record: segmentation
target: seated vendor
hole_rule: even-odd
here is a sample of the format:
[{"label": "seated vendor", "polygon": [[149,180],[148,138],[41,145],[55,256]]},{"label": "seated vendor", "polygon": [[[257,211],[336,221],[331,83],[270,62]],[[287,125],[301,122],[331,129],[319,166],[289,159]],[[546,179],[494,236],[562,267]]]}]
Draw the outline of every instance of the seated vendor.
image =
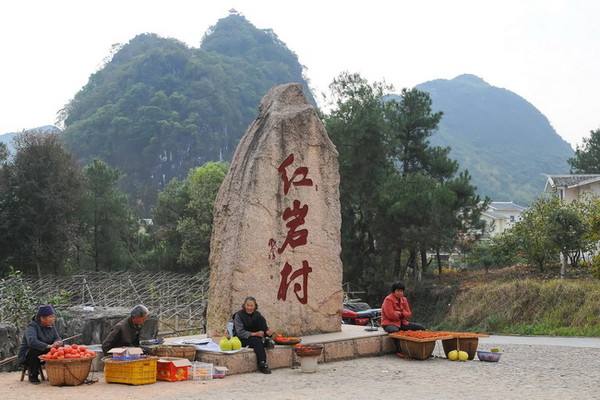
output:
[{"label": "seated vendor", "polygon": [[62,346],[61,339],[54,324],[56,319],[54,308],[50,305],[41,305],[38,309],[36,315],[28,325],[23,336],[19,350],[18,357],[19,362],[27,366],[29,377],[29,381],[34,384],[40,384],[39,375],[41,364],[39,356],[48,352],[51,348]]},{"label": "seated vendor", "polygon": [[404,295],[405,286],[403,282],[395,282],[391,288],[391,293],[387,296],[385,298],[381,307],[381,325],[386,332],[390,333],[409,330],[422,330],[426,329],[422,325],[408,321],[413,316],[407,299]]},{"label": "seated vendor", "polygon": [[268,366],[267,361],[265,347],[265,340],[272,335],[272,331],[268,327],[266,320],[258,311],[258,305],[254,297],[247,297],[242,305],[241,310],[235,313],[233,317],[234,327],[234,335],[240,338],[243,346],[248,346],[252,348],[256,354],[259,371],[265,374],[270,374],[271,372]]},{"label": "seated vendor", "polygon": [[120,321],[113,327],[108,335],[104,340],[102,344],[102,350],[106,355],[110,349],[120,347],[137,347],[140,343],[140,333],[143,326],[149,316],[149,310],[143,305],[137,305],[130,311],[130,316]]}]

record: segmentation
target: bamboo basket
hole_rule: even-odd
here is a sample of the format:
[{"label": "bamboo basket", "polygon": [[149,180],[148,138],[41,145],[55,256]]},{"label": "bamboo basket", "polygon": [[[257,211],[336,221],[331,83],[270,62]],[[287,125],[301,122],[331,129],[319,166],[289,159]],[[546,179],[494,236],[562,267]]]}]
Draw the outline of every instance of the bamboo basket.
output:
[{"label": "bamboo basket", "polygon": [[168,357],[185,358],[192,362],[195,361],[196,355],[196,349],[194,346],[186,345],[159,345],[151,349],[151,354],[158,357]]},{"label": "bamboo basket", "polygon": [[88,357],[88,358],[57,360],[45,360],[45,367],[49,383],[54,386],[74,386],[81,385],[86,379],[90,371],[93,357]]},{"label": "bamboo basket", "polygon": [[298,357],[315,357],[321,355],[324,348],[324,344],[308,344],[306,345],[299,345],[294,347],[294,351]]},{"label": "bamboo basket", "polygon": [[456,338],[448,339],[442,341],[442,345],[447,358],[450,352],[454,350],[464,351],[467,352],[469,360],[473,360],[477,351],[479,337],[464,337],[460,338],[458,337]]},{"label": "bamboo basket", "polygon": [[396,339],[399,340],[400,348],[403,354],[407,355],[410,359],[425,360],[430,358],[432,354],[435,347],[436,340],[435,339],[428,341],[412,341],[401,339]]}]

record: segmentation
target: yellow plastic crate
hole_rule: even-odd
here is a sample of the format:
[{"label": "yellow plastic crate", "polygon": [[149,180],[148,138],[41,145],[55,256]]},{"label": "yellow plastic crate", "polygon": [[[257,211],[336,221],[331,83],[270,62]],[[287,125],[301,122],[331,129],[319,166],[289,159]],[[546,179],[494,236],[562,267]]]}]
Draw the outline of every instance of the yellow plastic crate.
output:
[{"label": "yellow plastic crate", "polygon": [[108,357],[104,359],[104,375],[106,383],[121,383],[135,385],[151,384],[156,382],[157,378],[157,357],[149,357],[138,360],[122,361],[116,361]]}]

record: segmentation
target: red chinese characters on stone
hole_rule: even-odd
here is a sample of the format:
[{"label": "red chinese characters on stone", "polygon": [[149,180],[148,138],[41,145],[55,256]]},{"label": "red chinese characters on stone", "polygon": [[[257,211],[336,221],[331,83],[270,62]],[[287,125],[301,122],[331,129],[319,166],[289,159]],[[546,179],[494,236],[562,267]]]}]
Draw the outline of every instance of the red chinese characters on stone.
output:
[{"label": "red chinese characters on stone", "polygon": [[[286,226],[288,230],[286,237],[280,248],[277,248],[277,253],[282,254],[288,246],[294,249],[297,247],[307,245],[308,233],[308,229],[299,229],[305,222],[310,207],[306,204],[302,205],[299,200],[293,200],[292,207],[288,207],[283,211],[282,219],[286,221]],[[288,291],[290,284],[294,283],[293,290],[296,297],[301,304],[307,304],[308,300],[308,276],[313,270],[305,259],[302,263],[302,267],[295,271],[287,261],[280,272],[281,278],[277,298],[279,300],[286,301]],[[313,186],[313,181],[307,177],[309,171],[308,167],[301,166],[295,169],[291,177],[288,177],[287,169],[294,161],[294,154],[290,154],[281,164],[278,168],[279,173],[283,182],[283,187],[284,195],[287,195],[292,185],[297,186]],[[270,253],[268,259],[275,259],[275,255],[276,241],[272,238],[269,242]],[[301,278],[301,282],[293,282]]]},{"label": "red chinese characters on stone", "polygon": [[269,251],[269,257],[267,257],[271,260],[275,260],[276,256],[275,251],[276,253],[277,247],[276,241],[272,238],[271,238],[268,243]]},{"label": "red chinese characters on stone", "polygon": [[[302,262],[302,268],[292,272],[292,267],[287,261],[280,273],[281,275],[281,280],[277,296],[278,300],[286,301],[289,286],[293,281],[302,276],[302,283],[295,282],[293,287],[294,293],[301,304],[307,304],[308,298],[308,289],[307,285],[308,281],[308,274],[312,271],[307,260]],[[302,292],[301,296],[297,293]]]},{"label": "red chinese characters on stone", "polygon": [[287,195],[292,184],[295,186],[313,186],[313,181],[307,177],[309,171],[308,167],[298,167],[294,172],[291,178],[288,178],[287,170],[286,168],[292,164],[294,160],[294,154],[292,153],[284,160],[278,168],[278,172],[279,172],[283,181],[284,187],[284,195]]},{"label": "red chinese characters on stone", "polygon": [[288,245],[293,249],[299,246],[307,245],[308,229],[297,229],[302,225],[304,225],[306,216],[309,209],[308,205],[301,206],[300,200],[293,200],[293,208],[285,208],[282,218],[286,221],[291,219],[286,225],[288,232],[284,242],[278,250],[278,254],[282,254],[285,249]]}]

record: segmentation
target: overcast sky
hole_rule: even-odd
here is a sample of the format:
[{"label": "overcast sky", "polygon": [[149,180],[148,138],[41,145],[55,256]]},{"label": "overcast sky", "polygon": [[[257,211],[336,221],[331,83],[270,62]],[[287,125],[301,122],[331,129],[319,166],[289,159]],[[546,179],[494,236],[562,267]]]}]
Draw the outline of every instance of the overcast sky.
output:
[{"label": "overcast sky", "polygon": [[451,78],[463,73],[477,74],[491,84],[509,89],[523,96],[545,114],[559,134],[572,144],[576,144],[593,129],[600,128],[600,1],[526,1],[465,1],[459,0],[421,1],[309,1],[248,1],[153,1],[104,0],[100,1],[21,0],[0,2],[0,133],[53,123],[57,112],[87,81],[90,74],[98,69],[114,43],[125,43],[137,34],[147,32],[177,38],[197,48],[205,30],[234,7],[259,28],[272,28],[308,68],[307,74],[316,93],[325,91],[334,76],[344,70],[359,72],[371,80],[385,80],[399,89],[437,78]]}]

